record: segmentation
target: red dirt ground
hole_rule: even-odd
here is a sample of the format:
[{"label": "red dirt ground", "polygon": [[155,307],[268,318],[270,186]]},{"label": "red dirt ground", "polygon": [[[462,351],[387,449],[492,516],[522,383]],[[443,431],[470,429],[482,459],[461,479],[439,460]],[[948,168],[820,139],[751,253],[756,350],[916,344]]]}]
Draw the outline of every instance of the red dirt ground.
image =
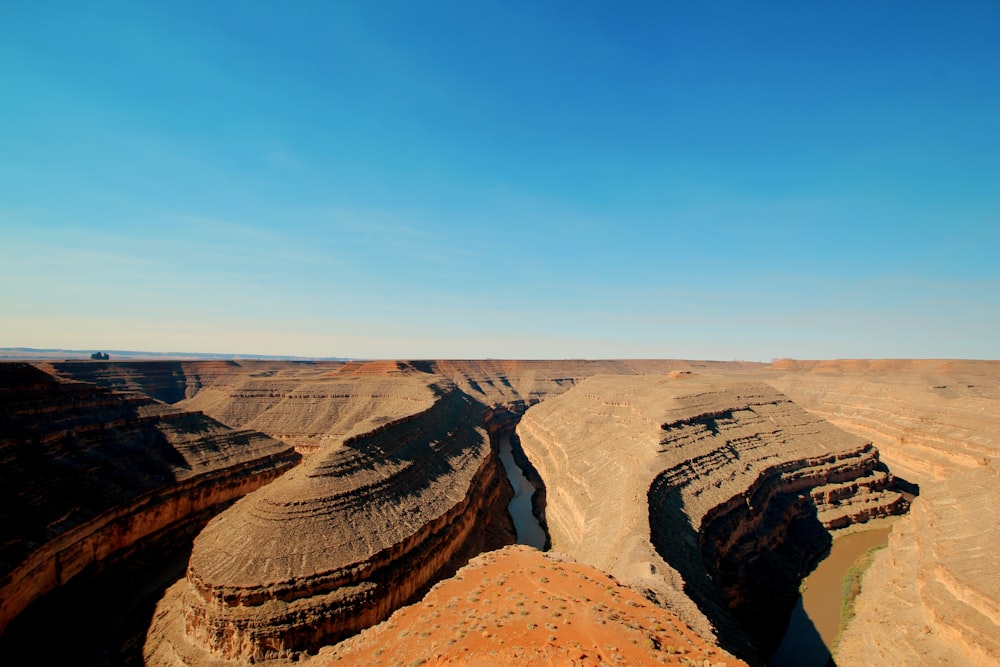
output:
[{"label": "red dirt ground", "polygon": [[339,644],[322,650],[308,667],[326,667],[339,664],[360,665],[478,665],[496,667],[503,665],[692,665],[716,667],[746,665],[699,636],[668,611],[658,607],[604,573],[557,554],[545,554],[526,546],[514,546],[479,556],[451,578],[436,585],[421,602],[398,610],[387,621]]}]

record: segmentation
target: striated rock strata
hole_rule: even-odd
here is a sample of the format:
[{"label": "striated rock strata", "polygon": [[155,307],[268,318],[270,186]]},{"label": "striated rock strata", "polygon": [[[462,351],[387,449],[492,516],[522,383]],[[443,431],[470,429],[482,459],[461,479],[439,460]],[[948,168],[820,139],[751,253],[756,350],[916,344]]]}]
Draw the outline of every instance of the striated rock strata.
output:
[{"label": "striated rock strata", "polygon": [[196,540],[186,578],[172,588],[160,604],[145,647],[149,665],[200,665],[226,661],[243,663],[296,658],[380,621],[454,566],[484,548],[498,546],[491,524],[498,515],[509,525],[500,497],[508,486],[482,422],[485,408],[448,383],[434,386],[438,393],[421,409],[312,455],[297,470],[242,500],[211,522]]},{"label": "striated rock strata", "polygon": [[798,582],[830,543],[826,529],[906,510],[906,501],[888,487],[891,480],[870,443],[843,432],[808,413],[767,385],[680,373],[665,376],[589,378],[563,394],[528,410],[517,430],[524,450],[546,483],[546,515],[553,548],[609,572],[667,606],[700,633],[716,633],[724,646],[752,661],[776,647],[795,599]]},{"label": "striated rock strata", "polygon": [[867,665],[973,665],[984,667],[1000,664],[1000,580],[996,550],[1000,542],[1000,509],[996,501],[1000,470],[995,466],[986,466],[932,485],[915,500],[910,515],[895,523],[887,548],[879,552],[864,578],[864,586],[855,606],[855,618],[843,635],[836,654],[837,664],[849,667]]},{"label": "striated rock strata", "polygon": [[845,631],[835,657],[839,665],[996,665],[1000,658],[1000,522],[1000,362],[948,360],[849,360],[814,362],[783,360],[769,370],[769,382],[842,428],[874,440],[895,470],[901,470],[919,491],[910,515],[895,525],[887,548],[880,552],[865,577],[854,620]]},{"label": "striated rock strata", "polygon": [[146,539],[181,526],[191,520],[207,521],[203,513],[259,487],[294,465],[300,459],[287,445],[254,431],[232,429],[201,414],[182,411],[139,394],[113,392],[92,384],[57,379],[26,363],[0,363],[0,632],[37,597],[65,584],[87,568]]},{"label": "striated rock strata", "polygon": [[597,374],[641,374],[672,369],[755,369],[762,365],[739,362],[696,362],[653,360],[572,360],[550,361],[484,360],[362,361],[344,363],[331,361],[301,362],[233,360],[219,361],[51,362],[42,366],[63,377],[91,382],[116,390],[142,391],[157,399],[206,414],[235,428],[252,428],[292,444],[308,453],[368,428],[359,422],[389,406],[396,410],[401,399],[420,400],[419,391],[430,382],[446,379],[485,406],[503,406],[515,415],[544,398],[562,393],[584,378]]}]

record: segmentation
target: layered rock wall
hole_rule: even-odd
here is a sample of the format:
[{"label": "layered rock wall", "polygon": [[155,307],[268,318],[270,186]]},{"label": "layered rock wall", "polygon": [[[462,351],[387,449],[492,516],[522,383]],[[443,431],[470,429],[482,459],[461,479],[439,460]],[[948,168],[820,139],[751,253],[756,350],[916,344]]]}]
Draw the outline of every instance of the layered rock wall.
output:
[{"label": "layered rock wall", "polygon": [[802,410],[769,386],[679,374],[669,377],[594,377],[528,411],[517,430],[524,449],[544,480],[547,490],[546,514],[553,547],[610,572],[667,605],[700,632],[716,632],[725,647],[753,660],[777,643],[794,601],[798,581],[829,544],[826,528],[906,509],[901,495],[885,488],[889,480],[871,444],[842,432]]},{"label": "layered rock wall", "polygon": [[846,430],[873,438],[895,469],[900,469],[920,492],[909,515],[895,524],[887,548],[879,552],[864,579],[854,619],[844,633],[835,657],[839,665],[994,665],[1000,661],[1000,552],[1000,517],[996,516],[1000,501],[1000,363],[965,361],[848,360],[823,362],[784,361],[776,364],[770,382]]},{"label": "layered rock wall", "polygon": [[218,380],[239,372],[244,368],[237,361],[72,361],[43,363],[38,366],[56,376],[91,383],[117,391],[138,392],[165,403],[176,403],[195,394],[205,385],[211,385]]},{"label": "layered rock wall", "polygon": [[204,664],[210,660],[255,662],[298,657],[378,622],[460,561],[491,545],[486,536],[493,516],[504,513],[500,500],[506,480],[482,423],[483,406],[452,387],[442,387],[439,395],[427,408],[346,440],[341,446],[313,455],[298,470],[241,501],[214,520],[196,540],[186,577],[162,601],[145,647],[148,665]]},{"label": "layered rock wall", "polygon": [[981,467],[1000,454],[1000,362],[944,360],[850,360],[815,362],[784,360],[776,365],[761,377],[807,409],[845,430],[870,440],[879,447],[886,462],[901,475],[919,484],[949,478],[957,471]]},{"label": "layered rock wall", "polygon": [[289,446],[253,431],[235,431],[198,413],[183,412],[142,395],[113,392],[91,384],[59,380],[28,364],[0,364],[0,543],[0,631],[35,599],[66,583],[88,567],[155,535],[184,525],[192,516],[204,521],[203,511],[230,501],[274,479],[299,460]]}]

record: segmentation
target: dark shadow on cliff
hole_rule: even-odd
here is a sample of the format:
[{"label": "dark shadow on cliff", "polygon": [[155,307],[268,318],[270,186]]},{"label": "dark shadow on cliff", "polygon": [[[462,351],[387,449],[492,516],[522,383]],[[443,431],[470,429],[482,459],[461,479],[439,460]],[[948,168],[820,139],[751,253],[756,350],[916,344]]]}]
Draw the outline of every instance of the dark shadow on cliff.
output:
[{"label": "dark shadow on cliff", "polygon": [[[171,492],[192,467],[183,448],[199,447],[193,460],[219,446],[216,438],[201,439],[201,434],[212,432],[230,445],[247,437],[197,413],[183,413],[135,393],[121,394],[93,384],[60,380],[29,364],[0,364],[0,541],[0,578],[7,577],[39,548],[74,529],[105,516],[112,516],[110,532],[124,541],[131,517],[113,518],[125,508],[154,505]],[[221,503],[178,519],[164,529],[86,565],[75,575],[69,574],[85,557],[70,547],[51,564],[58,587],[42,595],[15,617],[0,638],[0,652],[6,664],[46,663],[111,665],[142,664],[141,649],[154,605],[167,585],[181,576],[195,535],[225,504]]]},{"label": "dark shadow on cliff", "polygon": [[67,584],[35,601],[10,624],[0,639],[0,655],[4,655],[4,663],[14,665],[41,664],[59,664],[95,667],[143,667],[143,644],[156,606],[167,587],[183,576],[194,539],[203,527],[224,505],[196,515],[192,515],[181,525],[172,527],[106,560],[89,565]]},{"label": "dark shadow on cliff", "polygon": [[903,494],[905,498],[909,501],[920,495],[920,488],[919,484],[911,482],[894,474],[893,479],[893,483],[891,488]]},{"label": "dark shadow on cliff", "polygon": [[[526,480],[534,489],[531,499],[531,512],[545,535],[544,551],[551,548],[551,538],[548,530],[546,518],[546,498],[547,490],[543,479],[526,454],[516,433],[516,428],[527,409],[539,401],[529,402],[517,401],[505,406],[494,406],[491,410],[492,419],[499,424],[498,433],[507,434],[513,460]],[[501,378],[505,385],[510,386],[505,378]]]},{"label": "dark shadow on cliff", "polygon": [[[135,362],[123,361],[100,362],[88,361],[53,362],[52,367],[61,375],[81,381],[89,382],[116,391],[137,391],[165,403],[173,404],[185,398],[188,381],[182,361],[139,361]],[[235,365],[235,362],[220,362]]]},{"label": "dark shadow on cliff", "polygon": [[[798,588],[803,578],[829,550],[832,539],[818,519],[816,507],[809,496],[796,493],[752,493],[749,500],[741,496],[720,503],[718,511],[707,514],[700,530],[693,527],[684,509],[680,486],[675,483],[678,471],[666,470],[656,477],[648,492],[651,540],[655,549],[683,577],[686,593],[715,626],[721,646],[752,664],[761,664],[780,644],[798,596]],[[769,484],[765,479],[758,487],[758,492]]]},{"label": "dark shadow on cliff", "polygon": [[794,607],[784,636],[780,646],[768,661],[768,667],[837,667],[818,630],[803,608],[801,595],[799,596]]},{"label": "dark shadow on cliff", "polygon": [[[105,511],[125,505],[138,497],[175,484],[177,470],[189,468],[186,459],[158,428],[160,421],[141,414],[142,400],[125,397],[93,385],[61,382],[34,367],[4,364],[0,371],[4,391],[0,398],[0,440],[4,441],[4,462],[0,473],[0,575],[9,572],[31,551],[61,533],[90,520]],[[173,427],[189,426],[183,417]]]}]

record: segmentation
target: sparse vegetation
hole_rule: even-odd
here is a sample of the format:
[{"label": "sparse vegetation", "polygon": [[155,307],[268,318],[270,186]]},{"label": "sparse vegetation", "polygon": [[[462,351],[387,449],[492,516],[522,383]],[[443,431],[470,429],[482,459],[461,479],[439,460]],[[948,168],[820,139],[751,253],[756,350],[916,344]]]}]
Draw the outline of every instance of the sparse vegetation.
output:
[{"label": "sparse vegetation", "polygon": [[888,545],[883,544],[872,547],[856,560],[846,573],[842,583],[840,621],[837,636],[834,641],[834,653],[844,631],[854,617],[854,612],[856,600],[862,589],[863,578],[874,559],[876,553]]}]

